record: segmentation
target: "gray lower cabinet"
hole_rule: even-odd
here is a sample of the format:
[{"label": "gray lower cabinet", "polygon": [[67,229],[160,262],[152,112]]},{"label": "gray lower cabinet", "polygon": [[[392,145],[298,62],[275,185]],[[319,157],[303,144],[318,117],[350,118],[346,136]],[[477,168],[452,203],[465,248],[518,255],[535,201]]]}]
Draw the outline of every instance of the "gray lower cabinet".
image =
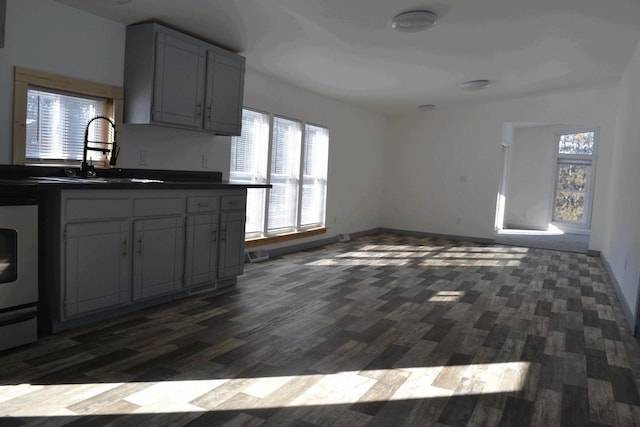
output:
[{"label": "gray lower cabinet", "polygon": [[213,213],[211,214],[189,215],[186,220],[185,274],[184,285],[187,287],[195,286],[214,282],[217,278],[218,230],[219,213]]},{"label": "gray lower cabinet", "polygon": [[130,298],[130,286],[129,263],[130,259],[129,246],[129,221],[119,221],[106,221],[66,224],[64,242],[65,259],[64,270],[64,313],[66,317],[70,317],[97,310],[115,306],[128,302]]},{"label": "gray lower cabinet", "polygon": [[63,190],[55,196],[47,197],[47,214],[42,217],[50,219],[42,234],[47,242],[43,256],[46,261],[41,287],[41,294],[46,296],[46,309],[42,317],[47,324],[41,327],[42,331],[56,332],[95,320],[133,311],[141,307],[183,297],[192,293],[236,284],[236,276],[243,273],[244,257],[244,231],[246,190],[182,190],[121,190],[105,189],[101,190]]},{"label": "gray lower cabinet", "polygon": [[235,196],[225,196],[221,197],[220,241],[219,246],[218,273],[218,278],[223,279],[240,275],[244,272],[244,251],[245,247],[244,242],[246,210],[246,194]]},{"label": "gray lower cabinet", "polygon": [[182,287],[183,250],[184,246],[184,217],[177,217],[134,220],[134,247],[133,270],[133,300],[144,299],[170,293]]}]

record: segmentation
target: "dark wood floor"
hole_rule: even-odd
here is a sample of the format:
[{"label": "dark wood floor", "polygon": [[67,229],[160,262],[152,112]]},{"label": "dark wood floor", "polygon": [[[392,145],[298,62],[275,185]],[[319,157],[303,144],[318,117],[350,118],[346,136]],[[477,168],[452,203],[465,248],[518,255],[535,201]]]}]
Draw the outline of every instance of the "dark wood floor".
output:
[{"label": "dark wood floor", "polygon": [[0,354],[0,425],[267,425],[276,426],[345,425],[533,426],[640,425],[640,397],[638,391],[640,347],[624,324],[618,302],[598,258],[546,250],[474,244],[380,234],[251,265],[235,289],[221,296],[201,295],[126,317],[42,339],[38,343]]}]

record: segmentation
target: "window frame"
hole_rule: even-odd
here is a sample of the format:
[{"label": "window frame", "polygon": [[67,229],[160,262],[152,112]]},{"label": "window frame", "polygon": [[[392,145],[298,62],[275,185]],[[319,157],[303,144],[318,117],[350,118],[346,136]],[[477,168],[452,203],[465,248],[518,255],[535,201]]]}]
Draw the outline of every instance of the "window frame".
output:
[{"label": "window frame", "polygon": [[302,225],[302,202],[304,182],[305,175],[304,174],[304,170],[306,155],[306,149],[307,127],[310,126],[325,129],[327,133],[330,141],[330,135],[329,128],[325,126],[312,122],[303,122],[301,155],[300,170],[299,200],[300,206],[298,210],[298,219],[297,221],[299,230],[307,230],[326,226],[326,207],[327,203],[328,181],[329,157],[329,148],[327,145],[327,162],[326,169],[327,167],[326,177],[324,180],[324,210],[323,215],[324,219],[324,223],[313,223]]},{"label": "window frame", "polygon": [[[573,128],[560,131],[554,133],[554,174],[551,207],[551,223],[562,229],[575,230],[589,230],[591,226],[592,212],[595,185],[596,165],[599,141],[599,128]],[[590,168],[587,178],[588,182],[584,193],[585,197],[583,221],[569,221],[556,219],[556,210],[555,206],[558,189],[559,170],[562,165],[575,165],[584,165]],[[579,134],[580,133],[594,133],[594,139],[593,152],[591,155],[585,154],[576,154],[560,153],[560,140],[563,135]]]},{"label": "window frame", "polygon": [[[329,127],[314,122],[298,119],[290,116],[268,112],[257,108],[242,106],[244,110],[266,114],[269,118],[269,141],[266,172],[267,178],[267,184],[271,184],[271,177],[273,153],[274,121],[276,117],[282,119],[296,122],[300,124],[300,155],[296,210],[296,223],[294,227],[274,230],[269,231],[269,208],[271,196],[269,189],[265,189],[263,226],[261,235],[245,236],[246,247],[254,247],[272,243],[277,243],[326,233],[326,214],[327,208],[329,180],[327,175],[324,184],[325,189],[324,202],[324,223],[301,225],[302,209],[301,199],[303,190],[304,178],[306,129],[308,125],[323,128],[329,133]],[[329,153],[327,153],[327,172],[329,168]]]},{"label": "window frame", "polygon": [[[267,163],[265,171],[265,182],[259,184],[268,184],[270,176],[271,149],[270,149],[272,134],[272,114],[266,111],[258,109],[246,107],[242,107],[242,111],[246,110],[266,116],[268,128],[267,137],[267,150],[266,161]],[[263,239],[266,234],[266,219],[268,212],[269,191],[265,188],[260,189],[249,189],[247,190],[264,191],[264,199],[262,217],[262,229],[258,231],[249,232],[250,236],[245,230],[245,240],[250,239]],[[238,183],[246,183],[246,181],[239,180]],[[233,135],[232,139],[238,137]],[[230,173],[230,180],[232,180],[231,175],[231,170]],[[231,152],[233,151],[233,147],[231,147]],[[246,196],[249,197],[249,191]],[[232,141],[230,145],[234,145]],[[247,208],[249,205],[247,202]]]},{"label": "window frame", "polygon": [[298,169],[296,203],[295,224],[290,227],[282,227],[269,230],[269,208],[272,188],[267,191],[267,196],[265,204],[265,215],[263,236],[269,237],[293,233],[300,231],[299,223],[300,211],[301,207],[300,203],[301,183],[300,173],[303,167],[302,163],[303,155],[303,143],[305,135],[305,122],[301,120],[278,114],[270,114],[270,133],[267,172],[268,184],[272,184],[273,151],[274,125],[276,118],[297,123],[300,125],[300,151]]},{"label": "window frame", "polygon": [[[27,94],[29,87],[45,90],[64,92],[73,95],[106,99],[108,107],[117,129],[121,129],[123,121],[123,110],[124,88],[55,74],[19,67],[14,67],[14,86],[12,160],[13,165],[55,166],[55,163],[33,162],[26,163],[26,129],[27,107]],[[69,166],[68,162],[60,166]],[[122,146],[120,140],[117,145]],[[105,164],[108,168],[108,160]]]}]

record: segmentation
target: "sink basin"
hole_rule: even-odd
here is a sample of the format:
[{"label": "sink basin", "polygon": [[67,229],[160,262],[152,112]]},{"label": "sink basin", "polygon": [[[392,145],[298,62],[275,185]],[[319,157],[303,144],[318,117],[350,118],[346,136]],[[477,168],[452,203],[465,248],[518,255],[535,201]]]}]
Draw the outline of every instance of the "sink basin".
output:
[{"label": "sink basin", "polygon": [[108,183],[161,183],[165,181],[156,179],[136,178],[128,178],[106,177],[94,177],[90,178],[83,179],[88,182],[93,182],[93,181],[97,182]]},{"label": "sink basin", "polygon": [[102,177],[81,178],[79,177],[41,177],[40,180],[51,182],[67,183],[72,184],[79,183],[98,184],[103,183],[107,184],[126,183],[161,183],[165,181],[155,179],[137,178]]}]

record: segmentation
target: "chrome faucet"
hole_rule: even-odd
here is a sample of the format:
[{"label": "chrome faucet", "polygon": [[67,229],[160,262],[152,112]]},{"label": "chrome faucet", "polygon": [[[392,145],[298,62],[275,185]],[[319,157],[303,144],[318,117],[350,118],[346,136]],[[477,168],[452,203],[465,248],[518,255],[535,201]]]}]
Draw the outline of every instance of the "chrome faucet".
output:
[{"label": "chrome faucet", "polygon": [[[89,150],[105,153],[110,153],[109,165],[115,166],[120,149],[117,145],[116,138],[116,127],[115,122],[106,116],[98,115],[89,120],[85,129],[83,153],[83,159],[81,165],[80,177],[85,178],[91,176],[95,176],[95,170],[93,165],[88,164],[87,159],[87,154]],[[108,121],[113,129],[113,141],[111,142],[89,141],[88,137],[89,135],[89,129],[92,122],[99,119]],[[89,144],[97,144],[110,145],[110,148],[89,146]]]}]

